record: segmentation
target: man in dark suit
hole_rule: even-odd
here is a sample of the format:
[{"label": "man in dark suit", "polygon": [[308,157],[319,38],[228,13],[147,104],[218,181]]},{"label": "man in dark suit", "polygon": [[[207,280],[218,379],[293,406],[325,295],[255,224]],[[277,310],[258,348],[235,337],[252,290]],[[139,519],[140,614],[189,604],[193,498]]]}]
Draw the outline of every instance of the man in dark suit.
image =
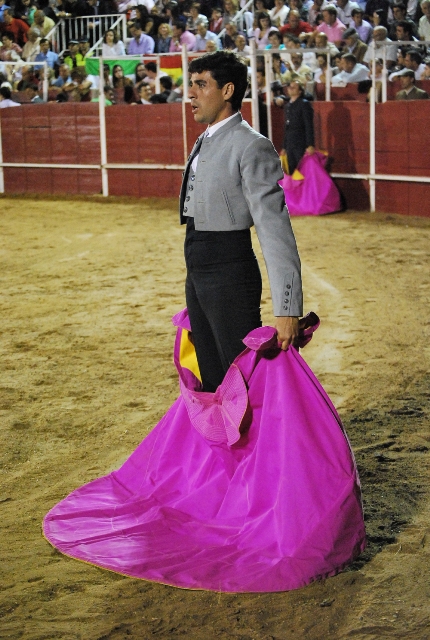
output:
[{"label": "man in dark suit", "polygon": [[186,164],[180,198],[180,219],[187,227],[185,243],[185,257],[187,269],[186,298],[195,349],[205,391],[215,392],[235,357],[245,348],[241,340],[252,330],[260,326],[261,276],[251,243],[250,227],[255,225],[269,275],[278,340],[284,350],[298,339],[298,318],[302,313],[302,295],[299,257],[282,190],[277,183],[283,176],[279,158],[271,142],[244,122],[239,111],[248,82],[246,65],[232,52],[220,51],[194,59],[189,65],[190,79],[189,96],[194,119],[209,126],[198,139]]},{"label": "man in dark suit", "polygon": [[415,72],[411,70],[407,70],[402,73],[402,75],[398,76],[402,90],[396,94],[396,100],[413,100],[428,99],[429,95],[425,91],[420,89],[415,86]]},{"label": "man in dark suit", "polygon": [[[289,100],[285,102],[285,126],[284,147],[283,152],[287,155],[289,173],[292,174],[297,167],[301,159],[305,153],[312,154],[315,152],[314,143],[313,108],[311,102],[304,97],[304,87],[299,79],[293,79],[288,86],[288,90]],[[284,103],[280,97],[275,100],[279,107]]]}]

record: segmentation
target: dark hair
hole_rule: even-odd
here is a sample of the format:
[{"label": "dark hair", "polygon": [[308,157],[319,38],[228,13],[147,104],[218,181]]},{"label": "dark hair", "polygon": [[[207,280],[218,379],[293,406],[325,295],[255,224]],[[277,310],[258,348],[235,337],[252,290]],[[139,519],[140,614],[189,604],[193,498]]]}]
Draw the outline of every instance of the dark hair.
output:
[{"label": "dark hair", "polygon": [[145,87],[149,87],[150,86],[149,83],[142,81],[136,87],[137,91],[140,93],[141,88]]},{"label": "dark hair", "polygon": [[409,55],[410,59],[418,64],[418,65],[422,63],[422,59],[423,59],[421,55],[417,50],[413,49],[407,49],[405,55]]},{"label": "dark hair", "polygon": [[109,32],[113,33],[113,41],[115,45],[118,41],[118,37],[117,32],[113,29],[107,29],[104,34],[103,37],[103,42],[106,43],[107,39],[107,35]]},{"label": "dark hair", "polygon": [[360,8],[354,8],[351,12],[351,17],[354,17],[356,15],[363,15],[364,13],[363,9],[359,7]]},{"label": "dark hair", "polygon": [[356,64],[357,60],[355,55],[351,53],[346,53],[341,56],[342,59],[346,60],[355,64]]},{"label": "dark hair", "polygon": [[276,29],[274,29],[269,31],[268,37],[276,36],[279,42],[283,41],[282,40],[282,34]]},{"label": "dark hair", "polygon": [[41,38],[39,44],[43,44],[47,42],[49,43],[49,40],[46,38]]},{"label": "dark hair", "polygon": [[261,20],[265,18],[269,19],[270,22],[270,16],[268,12],[262,11],[256,14],[258,25],[258,26],[261,30],[262,26],[261,25]]},{"label": "dark hair", "polygon": [[407,10],[407,9],[406,5],[404,3],[400,2],[396,2],[391,6],[392,10],[396,8],[397,8],[401,9],[405,14]]},{"label": "dark hair", "polygon": [[138,5],[134,7],[134,10],[139,12],[140,18],[140,20],[146,19],[149,15],[149,12],[146,6],[144,5]]},{"label": "dark hair", "polygon": [[0,90],[0,94],[3,98],[8,99],[12,98],[11,97],[11,90],[7,87],[1,87]]},{"label": "dark hair", "polygon": [[155,62],[149,62],[145,63],[146,70],[156,73],[157,71],[157,66]]},{"label": "dark hair", "polygon": [[382,9],[378,9],[373,12],[373,13],[379,16],[380,25],[377,26],[383,26],[386,28],[388,28],[387,17],[386,11]]},{"label": "dark hair", "polygon": [[295,36],[287,32],[286,31],[283,35],[283,37],[286,37],[287,39],[295,44],[296,44],[300,43],[300,39]]},{"label": "dark hair", "polygon": [[35,92],[36,94],[38,91],[38,86],[34,84],[29,84],[27,87],[27,89],[29,89]]},{"label": "dark hair", "polygon": [[176,20],[173,24],[177,29],[181,29],[182,33],[184,33],[186,29],[186,25],[183,21],[179,20]]},{"label": "dark hair", "polygon": [[136,20],[136,22],[135,20],[131,26],[138,30],[141,30],[142,28],[141,22]]},{"label": "dark hair", "polygon": [[412,38],[413,32],[413,25],[409,22],[406,20],[401,20],[396,23],[396,29],[398,26],[402,27],[405,32],[407,32]]},{"label": "dark hair", "polygon": [[131,104],[134,100],[134,90],[132,86],[127,84],[124,88],[124,102],[128,104]]},{"label": "dark hair", "polygon": [[144,63],[142,62],[138,62],[134,70],[135,76],[135,82],[137,83],[142,79],[137,76],[137,70],[139,66],[143,66],[145,70],[145,77],[146,75],[146,68]]},{"label": "dark hair", "polygon": [[13,42],[15,42],[15,37],[13,32],[9,31],[4,31],[0,36],[2,38],[5,36]]},{"label": "dark hair", "polygon": [[331,15],[337,16],[337,12],[336,8],[332,5],[327,5],[326,7],[322,7],[321,11],[322,13],[326,12],[330,14]]},{"label": "dark hair", "polygon": [[162,76],[160,79],[160,85],[166,90],[171,90],[173,85],[172,79],[168,76]]},{"label": "dark hair", "polygon": [[238,111],[241,107],[242,101],[248,85],[248,73],[246,64],[233,52],[223,50],[201,56],[191,61],[188,70],[190,74],[207,72],[208,70],[220,89],[230,82],[234,85],[234,92],[230,101],[234,111]]}]

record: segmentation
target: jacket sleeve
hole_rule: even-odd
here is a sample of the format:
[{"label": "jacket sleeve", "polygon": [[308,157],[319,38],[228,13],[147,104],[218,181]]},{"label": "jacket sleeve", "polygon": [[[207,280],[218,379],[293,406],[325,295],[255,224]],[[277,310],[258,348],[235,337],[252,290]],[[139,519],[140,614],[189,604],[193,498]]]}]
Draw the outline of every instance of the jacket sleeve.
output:
[{"label": "jacket sleeve", "polygon": [[279,157],[270,141],[264,137],[256,136],[243,152],[240,165],[243,193],[248,205],[262,250],[268,274],[272,294],[273,310],[275,316],[301,316],[303,311],[301,272],[300,260],[283,192],[278,182],[283,176]]}]

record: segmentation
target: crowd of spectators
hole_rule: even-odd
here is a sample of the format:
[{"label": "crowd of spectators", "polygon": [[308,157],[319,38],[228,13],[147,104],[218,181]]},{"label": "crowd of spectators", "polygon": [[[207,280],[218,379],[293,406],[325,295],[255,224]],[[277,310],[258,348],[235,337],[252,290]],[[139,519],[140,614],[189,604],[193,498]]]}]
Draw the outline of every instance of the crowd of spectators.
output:
[{"label": "crowd of spectators", "polygon": [[[86,58],[100,54],[104,57],[143,56],[155,53],[181,52],[184,47],[190,52],[208,52],[224,49],[234,50],[249,64],[252,39],[259,52],[275,48],[272,58],[273,96],[293,81],[299,81],[312,94],[316,85],[323,85],[329,81],[335,88],[357,83],[370,86],[373,59],[376,58],[376,75],[379,82],[386,73],[389,81],[402,83],[397,99],[420,99],[429,97],[427,91],[416,87],[414,82],[430,79],[430,35],[430,0],[408,0],[407,4],[397,0],[336,0],[332,3],[325,0],[255,0],[253,7],[245,7],[247,0],[123,0],[0,0],[0,108],[15,106],[14,91],[25,92],[26,102],[40,103],[46,73],[50,99],[60,101],[83,101],[98,100],[98,78],[86,75]],[[133,73],[125,74],[122,64],[105,64],[102,92],[107,105],[117,102],[142,105],[183,100],[181,78],[171,77],[157,69],[155,62],[137,62]],[[58,53],[52,49],[54,27],[62,19],[74,19],[86,16],[86,32],[77,40],[69,40],[66,50]],[[123,41],[115,28],[107,29],[98,49],[91,32],[99,16],[126,13],[127,36]],[[258,58],[259,92],[262,96],[266,90],[264,59]]]}]

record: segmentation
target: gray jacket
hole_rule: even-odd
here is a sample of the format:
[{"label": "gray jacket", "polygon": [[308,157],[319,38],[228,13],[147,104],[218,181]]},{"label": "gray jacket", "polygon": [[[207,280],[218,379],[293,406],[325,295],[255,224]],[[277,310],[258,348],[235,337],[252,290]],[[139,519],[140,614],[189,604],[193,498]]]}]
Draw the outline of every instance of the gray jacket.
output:
[{"label": "gray jacket", "polygon": [[184,205],[194,217],[195,229],[201,231],[225,231],[246,229],[255,226],[267,268],[271,288],[274,316],[298,316],[303,314],[300,261],[282,189],[277,183],[283,176],[279,158],[271,142],[248,125],[239,114],[217,131],[213,136],[204,138],[200,151],[193,188],[189,189],[188,178],[194,151],[203,135],[199,137],[186,165],[180,196],[180,218],[182,225],[187,221],[184,215]]}]

